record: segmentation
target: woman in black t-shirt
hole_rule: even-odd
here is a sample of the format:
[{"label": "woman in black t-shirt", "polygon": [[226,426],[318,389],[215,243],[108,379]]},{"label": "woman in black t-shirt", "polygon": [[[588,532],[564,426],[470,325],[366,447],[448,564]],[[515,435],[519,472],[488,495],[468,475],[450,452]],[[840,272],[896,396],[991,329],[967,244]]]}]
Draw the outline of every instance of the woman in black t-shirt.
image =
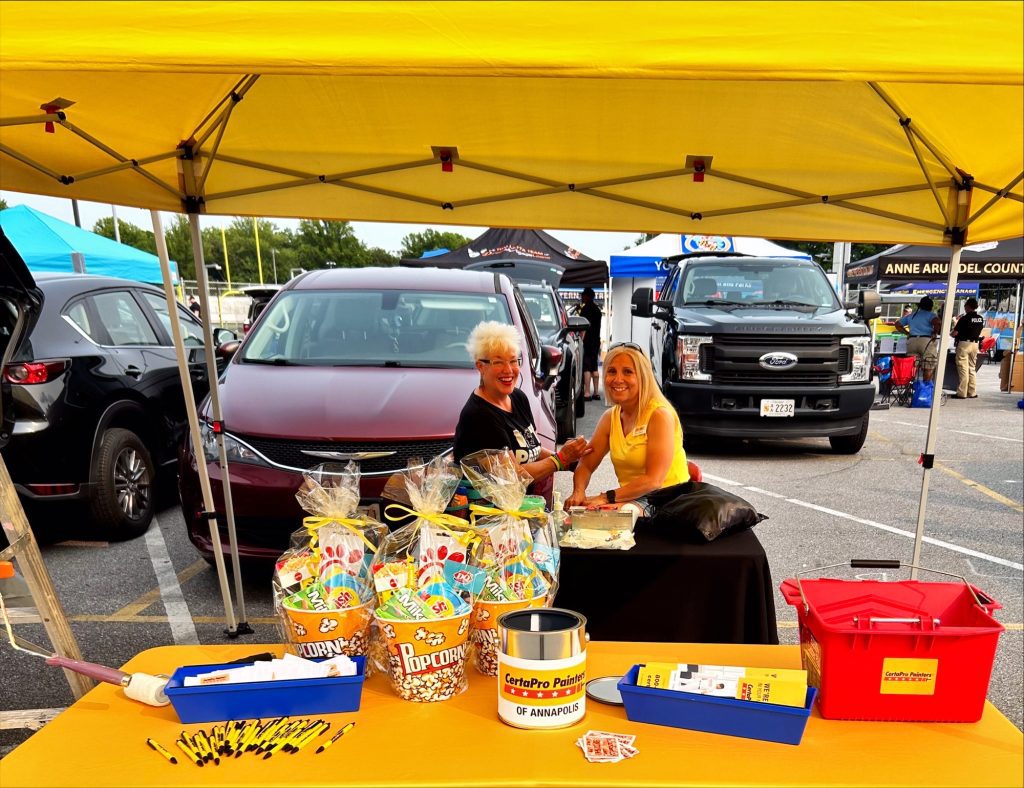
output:
[{"label": "woman in black t-shirt", "polygon": [[565,469],[589,451],[586,439],[581,437],[569,441],[556,453],[542,447],[537,436],[528,398],[517,386],[520,377],[521,355],[521,341],[517,328],[490,320],[477,325],[468,337],[467,346],[480,374],[480,383],[470,396],[460,415],[454,438],[454,458],[457,463],[467,455],[483,449],[511,449],[522,467],[536,480],[528,492],[534,495],[542,495],[550,502],[554,471]]}]

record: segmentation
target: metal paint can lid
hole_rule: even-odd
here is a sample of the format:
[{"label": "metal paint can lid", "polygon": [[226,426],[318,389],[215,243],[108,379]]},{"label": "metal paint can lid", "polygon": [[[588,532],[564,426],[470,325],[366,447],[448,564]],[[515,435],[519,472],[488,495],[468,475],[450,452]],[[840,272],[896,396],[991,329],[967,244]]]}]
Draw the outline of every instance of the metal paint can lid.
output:
[{"label": "metal paint can lid", "polygon": [[607,676],[592,679],[586,683],[586,696],[590,699],[602,703],[610,705],[623,706],[624,704],[617,686],[621,676]]}]

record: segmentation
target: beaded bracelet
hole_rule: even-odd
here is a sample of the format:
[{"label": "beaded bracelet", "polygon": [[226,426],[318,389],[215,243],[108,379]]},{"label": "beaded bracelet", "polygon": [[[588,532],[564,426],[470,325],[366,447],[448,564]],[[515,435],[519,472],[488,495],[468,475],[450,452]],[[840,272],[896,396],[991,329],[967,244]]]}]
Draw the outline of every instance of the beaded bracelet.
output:
[{"label": "beaded bracelet", "polygon": [[565,467],[560,460],[557,453],[552,454],[549,457],[554,463],[557,471],[564,471]]}]

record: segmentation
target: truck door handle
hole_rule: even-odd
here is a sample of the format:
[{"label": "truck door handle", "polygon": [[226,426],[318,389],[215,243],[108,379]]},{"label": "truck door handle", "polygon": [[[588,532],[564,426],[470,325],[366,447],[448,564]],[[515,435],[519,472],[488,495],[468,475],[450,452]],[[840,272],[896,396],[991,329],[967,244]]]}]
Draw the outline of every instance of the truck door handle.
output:
[{"label": "truck door handle", "polygon": [[129,365],[125,368],[125,372],[127,375],[137,379],[142,376],[143,370],[134,365]]}]

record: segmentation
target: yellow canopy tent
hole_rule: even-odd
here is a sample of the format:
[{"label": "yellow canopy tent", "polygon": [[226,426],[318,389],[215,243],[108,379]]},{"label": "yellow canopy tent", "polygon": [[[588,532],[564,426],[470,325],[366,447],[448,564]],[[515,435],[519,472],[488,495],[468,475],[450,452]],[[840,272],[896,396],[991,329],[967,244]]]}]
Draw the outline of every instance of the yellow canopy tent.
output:
[{"label": "yellow canopy tent", "polygon": [[[950,297],[954,291],[961,245],[1024,235],[1024,5],[1012,2],[533,2],[0,3],[0,188],[190,213],[197,243],[199,213],[519,227],[690,233],[951,246]],[[929,466],[926,462],[914,558],[920,553]],[[933,408],[925,454],[931,456],[938,410]],[[205,302],[205,269],[196,266]],[[220,420],[214,380],[213,416]]]}]

